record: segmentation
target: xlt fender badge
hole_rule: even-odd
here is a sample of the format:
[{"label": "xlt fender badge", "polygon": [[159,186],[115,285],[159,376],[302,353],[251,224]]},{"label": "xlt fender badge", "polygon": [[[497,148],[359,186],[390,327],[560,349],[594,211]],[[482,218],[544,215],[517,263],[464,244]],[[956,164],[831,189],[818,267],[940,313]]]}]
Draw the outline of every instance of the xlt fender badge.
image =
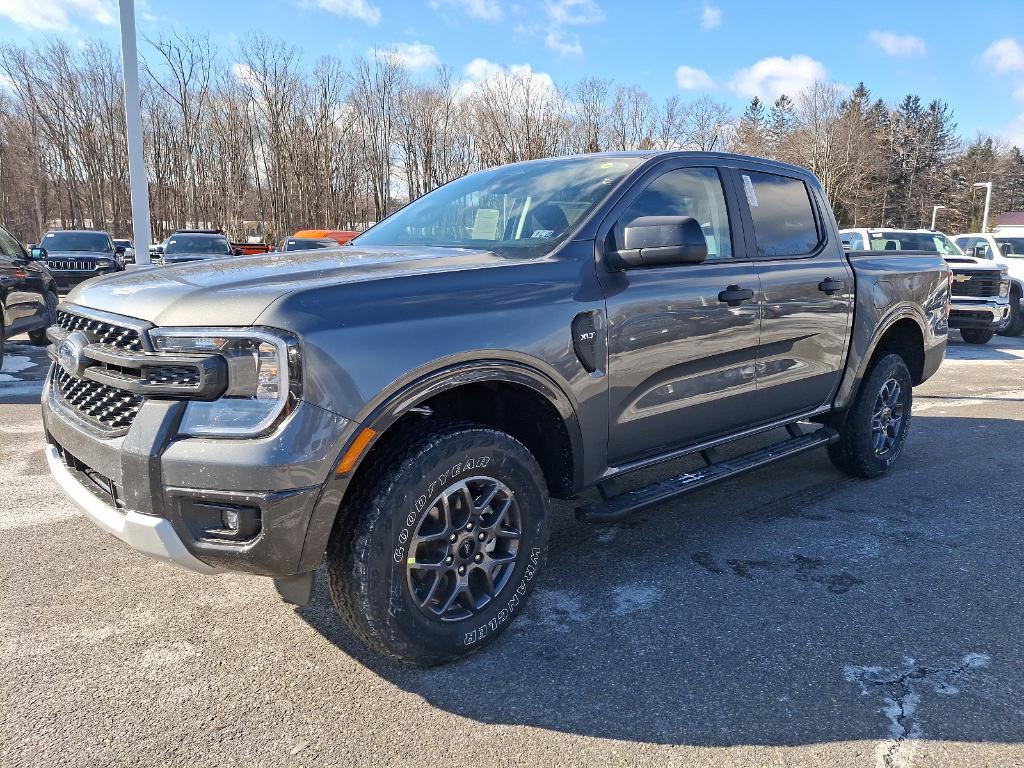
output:
[{"label": "xlt fender badge", "polygon": [[573,347],[575,354],[586,371],[590,374],[599,367],[599,357],[596,321],[594,312],[585,312],[577,315],[572,322],[572,333]]}]

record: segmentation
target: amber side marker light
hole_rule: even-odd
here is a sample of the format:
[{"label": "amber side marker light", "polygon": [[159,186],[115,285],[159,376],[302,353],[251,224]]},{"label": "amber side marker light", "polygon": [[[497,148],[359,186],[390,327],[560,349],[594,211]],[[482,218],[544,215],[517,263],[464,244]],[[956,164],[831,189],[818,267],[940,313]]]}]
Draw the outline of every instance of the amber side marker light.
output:
[{"label": "amber side marker light", "polygon": [[351,472],[359,458],[367,446],[377,434],[373,429],[366,427],[357,436],[343,456],[337,467],[336,474],[341,475]]}]

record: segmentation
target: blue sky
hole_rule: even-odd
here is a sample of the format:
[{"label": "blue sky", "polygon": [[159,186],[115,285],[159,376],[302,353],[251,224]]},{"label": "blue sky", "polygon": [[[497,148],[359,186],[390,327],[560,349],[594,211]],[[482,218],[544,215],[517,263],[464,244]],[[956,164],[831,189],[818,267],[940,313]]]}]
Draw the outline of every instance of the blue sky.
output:
[{"label": "blue sky", "polygon": [[[495,66],[524,66],[563,85],[591,75],[642,85],[659,98],[676,92],[686,99],[710,93],[740,111],[754,93],[771,100],[782,89],[790,91],[818,77],[850,86],[863,79],[874,94],[892,102],[913,91],[926,100],[939,97],[952,104],[962,134],[970,139],[978,130],[1000,135],[1024,146],[1024,4],[1019,0],[994,0],[966,5],[962,2],[736,2],[725,0],[403,0],[138,0],[139,33],[153,36],[170,27],[211,34],[229,62],[239,41],[257,31],[288,39],[301,48],[310,63],[323,53],[350,59],[374,47],[394,47],[424,73],[440,61],[456,74],[471,78]],[[0,0],[0,39],[24,41],[48,34],[75,40],[91,36],[118,41],[116,0]]]}]

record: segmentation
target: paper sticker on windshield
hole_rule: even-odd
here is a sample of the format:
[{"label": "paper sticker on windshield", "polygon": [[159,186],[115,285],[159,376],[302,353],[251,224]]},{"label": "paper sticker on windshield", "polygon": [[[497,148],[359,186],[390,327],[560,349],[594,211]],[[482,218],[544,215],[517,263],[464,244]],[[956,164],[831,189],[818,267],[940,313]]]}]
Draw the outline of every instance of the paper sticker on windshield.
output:
[{"label": "paper sticker on windshield", "polygon": [[533,232],[531,236],[533,238],[540,238],[544,239],[552,237],[554,234],[554,230],[546,229],[538,229]]},{"label": "paper sticker on windshield", "polygon": [[496,240],[498,227],[499,213],[498,209],[492,209],[480,208],[476,212],[471,238],[475,240]]},{"label": "paper sticker on windshield", "polygon": [[747,175],[742,175],[743,185],[749,206],[754,207],[758,207],[758,202],[751,178]]}]

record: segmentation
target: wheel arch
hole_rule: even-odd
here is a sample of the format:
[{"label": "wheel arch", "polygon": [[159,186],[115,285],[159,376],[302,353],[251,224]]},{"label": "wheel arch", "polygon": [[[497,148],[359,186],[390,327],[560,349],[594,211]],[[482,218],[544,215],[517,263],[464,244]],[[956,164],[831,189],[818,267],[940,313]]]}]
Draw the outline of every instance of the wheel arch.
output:
[{"label": "wheel arch", "polygon": [[[400,439],[405,430],[422,429],[424,423],[434,418],[440,428],[446,422],[471,421],[505,431],[523,443],[534,455],[543,470],[550,496],[567,498],[582,484],[583,442],[576,404],[562,386],[538,368],[519,361],[488,359],[449,365],[419,376],[375,400],[342,446],[308,528],[299,570],[315,569],[322,559],[348,490],[372,464],[373,455],[387,440]],[[351,450],[358,456],[348,471],[341,471],[342,463]],[[481,408],[485,395],[492,395],[492,410]]]}]

